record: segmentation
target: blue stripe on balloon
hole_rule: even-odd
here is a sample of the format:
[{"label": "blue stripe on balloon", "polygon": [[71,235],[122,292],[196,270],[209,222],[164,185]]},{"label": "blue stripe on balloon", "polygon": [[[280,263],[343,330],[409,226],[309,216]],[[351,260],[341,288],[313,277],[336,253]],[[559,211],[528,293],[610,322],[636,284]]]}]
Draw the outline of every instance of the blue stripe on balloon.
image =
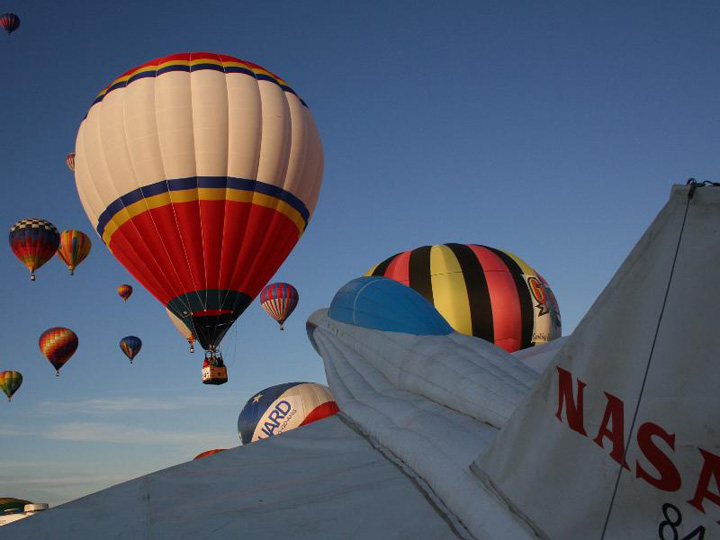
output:
[{"label": "blue stripe on balloon", "polygon": [[200,188],[223,188],[255,192],[273,197],[288,204],[301,214],[306,226],[309,220],[309,211],[303,202],[293,194],[279,187],[259,181],[232,177],[190,177],[157,182],[134,190],[120,197],[111,203],[101,214],[98,219],[97,232],[102,236],[107,225],[117,213],[126,207],[143,199],[171,191],[179,191]]}]

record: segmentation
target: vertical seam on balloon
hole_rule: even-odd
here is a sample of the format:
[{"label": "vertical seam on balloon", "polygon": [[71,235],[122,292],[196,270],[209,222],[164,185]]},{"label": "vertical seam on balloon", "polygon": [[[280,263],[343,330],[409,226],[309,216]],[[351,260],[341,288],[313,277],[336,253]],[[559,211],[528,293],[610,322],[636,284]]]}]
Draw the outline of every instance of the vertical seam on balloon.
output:
[{"label": "vertical seam on balloon", "polygon": [[[103,146],[99,135],[95,134],[98,139],[98,147],[102,157],[101,161],[106,171],[108,178],[112,179],[105,155],[105,150]],[[155,280],[160,290],[164,292],[167,297],[168,293],[166,288],[160,280]],[[94,182],[90,182],[94,190],[95,189],[101,204],[105,204],[103,198],[97,190],[96,184]],[[119,199],[120,195],[114,183],[110,181],[110,184],[115,195],[115,199]],[[102,110],[104,106],[104,102],[100,102],[100,110],[96,116],[101,117]],[[135,224],[131,221],[130,225],[134,228],[139,237],[142,238]],[[98,132],[100,128],[100,117],[94,123]],[[124,236],[123,232],[118,228],[114,234],[120,234]],[[128,244],[133,251],[137,254],[132,246],[132,242],[128,242]],[[125,209],[125,203],[120,199],[121,203]],[[144,268],[147,270],[148,266],[142,263]],[[149,249],[146,243],[143,241],[144,246]],[[124,105],[123,107],[123,118],[124,116]],[[152,275],[152,271],[147,274]]]},{"label": "vertical seam on balloon", "polygon": [[[128,144],[129,140],[127,131],[126,108],[126,104],[125,95],[123,95],[121,100],[122,106],[123,130],[127,146],[128,160],[132,170],[134,182],[140,190],[147,214],[154,227],[155,231],[169,263],[172,272],[174,273],[178,283],[182,286],[183,282],[179,275],[156,222],[146,198],[145,199],[143,188],[136,172],[133,158]],[[157,128],[157,122],[155,101],[156,89],[156,78],[153,82],[153,106],[155,125]],[[165,274],[159,261],[154,255],[153,250],[150,251],[158,267],[165,276]],[[164,166],[163,162],[163,176],[165,176]],[[136,230],[140,236],[139,230],[135,227]],[[125,92],[128,92],[126,85]],[[134,222],[131,218],[130,222]],[[167,179],[165,181],[167,186]]]},{"label": "vertical seam on balloon", "polygon": [[[228,117],[226,130],[227,147],[225,169],[226,182],[225,189],[225,199],[223,209],[223,226],[221,232],[222,236],[220,245],[217,282],[218,286],[218,290],[219,310],[225,309],[225,304],[230,294],[232,283],[232,275],[230,275],[224,291],[224,295],[220,298],[223,293],[221,289],[222,285],[224,256],[225,244],[225,231],[228,227],[227,221],[229,215],[228,210],[228,206],[231,202],[229,196],[231,190],[230,185],[230,159],[231,153],[230,142],[230,91],[228,87],[228,74],[223,60],[218,56],[220,62],[223,69],[224,80]],[[233,305],[237,302],[238,295],[234,295]],[[236,309],[232,309],[233,315]]]},{"label": "vertical seam on balloon", "polygon": [[[205,232],[202,226],[203,222],[202,213],[202,208],[199,183],[199,176],[197,166],[198,162],[197,153],[197,148],[195,144],[195,116],[193,104],[193,86],[192,53],[188,54],[190,67],[189,68],[189,87],[191,111],[190,119],[191,123],[190,133],[192,134],[193,142],[194,159],[195,169],[197,201],[198,206],[199,226],[201,242],[202,265],[204,276],[204,283],[205,287],[204,291],[205,297],[204,303],[199,292],[197,293],[202,307],[207,310],[207,289],[208,285],[207,266],[205,260]],[[194,326],[194,317],[190,316]]]},{"label": "vertical seam on balloon", "polygon": [[[263,209],[263,214],[268,216],[264,222],[264,231],[271,231],[278,219],[285,219],[278,216],[277,209],[281,199],[275,197],[271,197],[272,204],[271,208],[272,212],[268,213]],[[289,107],[285,93],[278,85],[277,87],[281,94],[284,106],[284,115],[289,128],[283,130],[286,132],[283,147],[288,146],[292,144],[291,132],[292,128]],[[265,244],[270,239],[266,239],[261,244],[250,264],[246,275],[252,275],[257,265],[261,263],[261,259],[258,255],[263,248]],[[280,186],[284,192],[290,150],[288,149],[285,159],[285,175]],[[254,203],[254,201],[257,191],[253,191],[253,201],[250,210],[251,215],[260,207]],[[251,289],[246,282],[245,288],[248,292],[249,296],[254,297]],[[261,288],[272,278],[272,274],[262,281]],[[263,101],[261,92],[261,115],[264,117],[262,105]],[[268,183],[272,185],[276,185],[269,178]],[[257,173],[256,175],[256,181],[260,180]],[[260,141],[261,147],[263,138],[261,135]],[[285,140],[290,137],[290,144]],[[258,81],[258,89],[260,89],[260,82]],[[274,275],[278,268],[273,271]],[[258,163],[258,172],[259,174],[259,161]],[[297,241],[295,239],[293,246]],[[280,245],[284,248],[284,245]]]},{"label": "vertical seam on balloon", "polygon": [[[189,295],[193,292],[197,295],[199,300],[202,302],[199,291],[199,287],[195,280],[195,276],[192,270],[187,252],[187,250],[175,207],[175,203],[173,199],[173,190],[170,189],[170,184],[161,145],[159,129],[157,130],[158,146],[160,150],[160,160],[163,171],[163,176],[167,189],[168,196],[170,201],[170,208],[173,214],[173,217],[187,267],[190,278],[190,285],[192,292],[188,293],[186,285],[179,280],[186,292],[181,295],[175,295],[172,299],[184,297],[186,302],[185,308],[191,314],[191,301]],[[157,78],[153,84],[155,125],[157,129],[158,124],[157,111]],[[197,169],[195,170],[196,182],[196,191],[197,189]],[[191,76],[191,72],[189,72],[189,77]],[[190,320],[192,323],[192,316]]]}]

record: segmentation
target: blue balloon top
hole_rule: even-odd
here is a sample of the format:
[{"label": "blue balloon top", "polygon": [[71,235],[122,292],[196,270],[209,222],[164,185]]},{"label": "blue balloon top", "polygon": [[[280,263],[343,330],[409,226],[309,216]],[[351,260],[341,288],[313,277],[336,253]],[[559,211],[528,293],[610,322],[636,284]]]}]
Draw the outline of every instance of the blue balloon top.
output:
[{"label": "blue balloon top", "polygon": [[384,277],[374,276],[354,279],[340,289],[331,302],[328,314],[334,320],[367,328],[385,331],[401,332],[416,335],[446,335],[452,333],[453,329],[431,303],[414,290],[394,280]]}]

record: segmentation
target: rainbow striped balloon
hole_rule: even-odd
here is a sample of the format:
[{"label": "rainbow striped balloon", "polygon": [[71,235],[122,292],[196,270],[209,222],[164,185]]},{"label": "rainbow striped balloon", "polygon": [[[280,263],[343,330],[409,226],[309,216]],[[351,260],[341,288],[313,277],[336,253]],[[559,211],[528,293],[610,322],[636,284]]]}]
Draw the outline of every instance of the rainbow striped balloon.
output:
[{"label": "rainbow striped balloon", "polygon": [[78,348],[79,342],[77,335],[72,330],[62,327],[53,327],[42,333],[39,339],[39,348],[43,354],[56,370],[56,376],[59,376],[59,371],[64,364],[71,358]]},{"label": "rainbow striped balloon", "polygon": [[76,171],[75,170],[75,152],[71,152],[67,154],[66,159],[65,157],[66,164],[71,171],[72,172]]},{"label": "rainbow striped balloon", "polygon": [[130,359],[130,363],[132,364],[134,359],[140,351],[142,347],[142,343],[141,339],[135,336],[126,336],[120,340],[119,344],[120,348],[126,356]]},{"label": "rainbow striped balloon", "polygon": [[60,233],[60,243],[57,251],[57,255],[67,266],[71,275],[74,275],[75,268],[86,259],[90,252],[92,245],[90,238],[80,231],[74,230],[67,230]]},{"label": "rainbow striped balloon", "polygon": [[22,384],[23,380],[23,377],[21,373],[16,371],[4,371],[0,373],[0,387],[8,398],[9,403],[12,397]]},{"label": "rainbow striped balloon", "polygon": [[260,297],[261,306],[268,314],[280,324],[280,330],[284,330],[284,323],[294,310],[299,302],[299,295],[297,289],[288,283],[280,282],[267,285],[261,292]]},{"label": "rainbow striped balloon", "polygon": [[9,240],[12,251],[16,256],[29,270],[31,280],[35,281],[35,271],[49,261],[57,251],[60,241],[60,236],[55,226],[47,220],[36,218],[28,218],[17,222],[10,228]]},{"label": "rainbow striped balloon", "polygon": [[545,343],[561,336],[561,322],[558,304],[547,282],[523,260],[508,252],[486,246],[449,243],[442,245],[426,246],[394,255],[370,269],[365,275],[389,277],[414,289],[431,302],[457,332],[487,340],[510,352]]}]

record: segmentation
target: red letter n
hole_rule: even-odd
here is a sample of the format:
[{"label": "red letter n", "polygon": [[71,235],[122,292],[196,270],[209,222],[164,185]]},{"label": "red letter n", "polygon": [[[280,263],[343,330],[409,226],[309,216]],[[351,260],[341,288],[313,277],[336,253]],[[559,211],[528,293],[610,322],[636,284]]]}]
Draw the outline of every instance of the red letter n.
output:
[{"label": "red letter n", "polygon": [[577,380],[578,386],[577,395],[577,399],[574,398],[572,390],[573,385],[571,373],[559,367],[556,367],[559,375],[558,384],[558,408],[555,416],[562,424],[562,412],[564,408],[568,426],[573,430],[587,437],[584,427],[583,406],[583,390],[586,384],[579,379]]}]

